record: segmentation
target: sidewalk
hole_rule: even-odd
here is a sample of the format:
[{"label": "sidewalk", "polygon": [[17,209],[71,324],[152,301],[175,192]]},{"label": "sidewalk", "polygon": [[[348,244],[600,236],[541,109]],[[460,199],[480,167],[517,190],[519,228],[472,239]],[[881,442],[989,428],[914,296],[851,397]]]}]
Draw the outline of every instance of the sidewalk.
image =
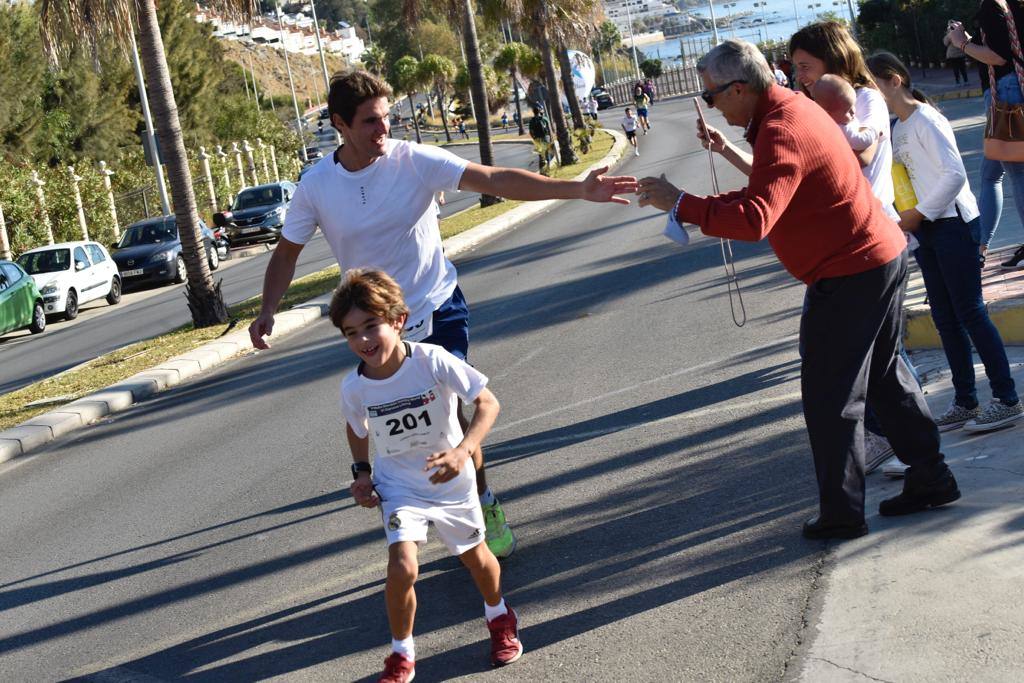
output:
[{"label": "sidewalk", "polygon": [[[944,433],[941,446],[964,494],[961,500],[936,510],[895,518],[880,517],[876,512],[879,500],[897,494],[902,481],[887,479],[878,470],[868,477],[867,505],[870,534],[860,539],[833,544],[820,573],[828,579],[813,598],[807,618],[808,630],[789,679],[809,682],[918,681],[1020,681],[1024,668],[1024,468],[1024,420],[1009,429],[975,436],[961,430]],[[952,388],[941,351],[915,352],[913,360],[923,374],[928,401],[934,413],[946,409],[952,398]],[[1024,347],[1008,348],[1017,387],[1024,387]],[[976,366],[984,403],[989,392],[980,361]]]},{"label": "sidewalk", "polygon": [[952,70],[944,67],[940,69],[930,69],[910,68],[912,81],[913,85],[932,100],[939,101],[972,97],[980,97],[982,93],[976,64],[972,62],[967,70],[969,79],[967,83],[956,83]]},{"label": "sidewalk", "polygon": [[[1010,257],[1014,251],[1014,246],[989,252],[982,275],[982,294],[991,319],[998,329],[1006,345],[1024,345],[1024,270],[1008,271],[999,268],[999,263]],[[941,342],[931,316],[930,308],[927,303],[924,282],[919,269],[911,260],[911,269],[904,308],[906,315],[905,346],[910,350],[929,349],[941,349]]]}]

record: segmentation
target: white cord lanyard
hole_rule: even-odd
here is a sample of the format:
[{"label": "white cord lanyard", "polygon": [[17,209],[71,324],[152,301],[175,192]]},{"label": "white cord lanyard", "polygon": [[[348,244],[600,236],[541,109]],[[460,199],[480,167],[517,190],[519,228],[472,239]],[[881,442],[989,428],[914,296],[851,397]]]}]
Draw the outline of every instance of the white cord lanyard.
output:
[{"label": "white cord lanyard", "polygon": [[[720,237],[720,243],[727,284],[731,314],[734,324],[738,327],[743,327],[747,321],[746,313],[735,265],[735,261],[730,240]],[[718,180],[714,162],[714,155],[710,147],[710,139],[700,103],[699,98],[693,98],[699,121],[705,137],[709,142],[708,153],[713,191],[716,195],[720,193]],[[738,302],[739,315],[737,315],[737,304]]]}]

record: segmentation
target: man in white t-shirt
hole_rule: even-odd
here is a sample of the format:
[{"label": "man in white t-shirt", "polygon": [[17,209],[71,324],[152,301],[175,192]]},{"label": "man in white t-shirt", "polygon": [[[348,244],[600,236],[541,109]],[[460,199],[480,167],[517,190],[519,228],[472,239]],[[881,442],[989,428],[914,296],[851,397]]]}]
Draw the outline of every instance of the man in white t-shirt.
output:
[{"label": "man in white t-shirt", "polygon": [[[291,202],[282,234],[266,270],[261,313],[248,329],[255,349],[269,348],[263,337],[272,334],[275,312],[292,279],[298,255],[319,226],[343,272],[355,267],[383,269],[400,284],[410,311],[404,334],[406,340],[433,343],[464,359],[468,353],[468,308],[457,283],[457,272],[443,253],[434,195],[440,191],[466,190],[518,200],[572,199],[629,204],[620,194],[635,192],[636,178],[604,176],[608,168],[593,170],[584,181],[561,180],[518,169],[485,166],[469,162],[441,148],[389,139],[389,109],[390,87],[381,80],[364,71],[350,71],[333,77],[328,98],[331,124],[340,132],[345,143],[305,174]],[[487,485],[481,451],[474,453],[478,487],[485,516],[488,547],[500,558],[509,555],[516,543],[500,506]]]}]

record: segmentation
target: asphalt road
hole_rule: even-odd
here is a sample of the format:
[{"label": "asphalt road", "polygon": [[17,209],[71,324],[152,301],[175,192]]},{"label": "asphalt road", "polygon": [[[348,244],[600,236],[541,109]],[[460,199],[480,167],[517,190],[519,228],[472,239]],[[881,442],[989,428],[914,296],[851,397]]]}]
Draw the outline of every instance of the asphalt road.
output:
[{"label": "asphalt road", "polygon": [[[101,300],[84,305],[80,317],[74,321],[53,320],[42,335],[31,335],[27,330],[0,336],[0,394],[4,394],[71,368],[133,342],[159,335],[188,323],[191,319],[184,297],[184,285],[150,288],[141,292],[126,294],[121,304],[111,307]],[[214,279],[221,279],[225,301],[230,305],[260,294],[269,253],[235,262],[227,261],[214,275]],[[298,277],[337,263],[319,232],[302,252],[296,271]],[[496,163],[526,168],[531,162],[536,165],[531,145],[495,145]],[[441,215],[446,216],[476,204],[479,194],[458,192],[446,193],[447,203]],[[457,145],[450,148],[453,152],[473,161],[479,161],[478,147]]]},{"label": "asphalt road", "polygon": [[[486,245],[456,263],[472,312],[472,360],[489,378],[504,410],[486,443],[489,478],[521,540],[518,551],[502,565],[507,600],[519,611],[526,655],[514,666],[486,674],[492,681],[776,681],[793,674],[811,597],[829,583],[822,573],[825,545],[800,539],[799,525],[816,510],[814,479],[801,413],[795,333],[804,288],[784,273],[764,244],[735,244],[748,322],[741,329],[732,324],[718,241],[699,237],[682,249],[660,237],[665,217],[651,209],[570,203]],[[356,508],[347,493],[349,460],[337,404],[338,382],[354,361],[328,323],[322,322],[207,375],[0,469],[0,612],[0,680],[48,681],[80,676],[92,681],[375,680],[389,643],[382,594],[386,553],[378,513]],[[418,681],[470,680],[489,670],[481,602],[463,568],[433,539],[422,551],[417,625]],[[694,141],[690,103],[659,102],[652,111],[653,129],[620,172],[639,175],[664,173],[695,193],[709,191],[707,160]],[[742,185],[736,173],[718,164],[723,190]]]},{"label": "asphalt road", "polygon": [[[487,675],[494,681],[777,680],[798,643],[806,603],[816,581],[823,545],[800,540],[799,524],[815,507],[813,478],[797,395],[796,319],[803,289],[783,272],[764,245],[736,245],[749,321],[740,329],[731,322],[718,241],[700,238],[681,250],[660,236],[665,218],[651,209],[574,203],[562,206],[481,248],[457,263],[473,315],[472,360],[490,379],[504,410],[486,445],[490,477],[520,538],[519,550],[503,564],[508,601],[519,610],[527,653],[518,664]],[[0,680],[48,680],[87,675],[93,680],[374,680],[389,643],[382,593],[386,553],[378,514],[352,505],[337,387],[353,360],[328,324],[322,322],[256,353],[0,470],[0,555]],[[488,668],[482,607],[464,570],[434,540],[423,550],[417,626],[418,681],[472,679]],[[626,161],[623,174],[666,173],[696,192],[707,192],[706,157],[696,148],[688,102],[657,105],[652,134],[640,140],[643,157]],[[734,187],[740,180],[720,166],[723,183]]]}]

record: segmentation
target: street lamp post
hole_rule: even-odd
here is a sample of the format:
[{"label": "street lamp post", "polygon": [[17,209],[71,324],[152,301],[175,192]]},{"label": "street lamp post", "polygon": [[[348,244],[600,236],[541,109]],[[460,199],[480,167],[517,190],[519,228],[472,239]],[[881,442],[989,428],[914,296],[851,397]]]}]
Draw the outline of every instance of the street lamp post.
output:
[{"label": "street lamp post", "polygon": [[369,0],[365,0],[367,8],[365,19],[368,41],[368,47],[372,47],[372,36],[370,26],[370,15]]},{"label": "street lamp post", "polygon": [[292,97],[296,123],[296,131],[301,143],[301,157],[304,162],[308,161],[306,150],[305,139],[303,133],[302,120],[299,112],[293,78],[288,55],[288,49],[285,43],[285,37],[280,3],[278,2],[276,6],[276,10],[279,27],[279,32],[281,45],[285,60],[290,89]]},{"label": "street lamp post", "polygon": [[636,48],[630,9],[629,4],[631,0],[624,0],[627,13],[627,20],[633,58],[636,77],[639,81],[641,77]]},{"label": "street lamp post", "polygon": [[[322,44],[320,34],[320,29],[317,17],[314,0],[309,0],[314,22],[314,29],[326,90],[329,94],[330,84],[330,80],[327,69],[325,55]],[[340,133],[335,128],[335,140],[337,144],[341,143]]]},{"label": "street lamp post", "polygon": [[800,19],[797,4],[797,0],[793,0],[794,16],[795,21],[798,29],[800,28]]},{"label": "street lamp post", "polygon": [[[737,2],[733,2],[729,3],[724,3],[723,7],[726,7],[728,11],[729,21],[729,26],[730,26],[733,38],[736,38],[736,34],[735,21],[733,15],[733,9],[737,6]],[[758,3],[754,3],[755,5]]]},{"label": "street lamp post", "polygon": [[146,126],[146,140],[156,173],[156,183],[161,203],[163,215],[169,215],[171,211],[160,163],[157,146],[142,69],[134,36],[134,32],[131,32],[131,39],[133,62],[142,110]]},{"label": "street lamp post", "polygon": [[713,32],[714,44],[717,45],[719,44],[720,40],[713,4],[713,0],[708,0],[708,4],[712,26]]}]

